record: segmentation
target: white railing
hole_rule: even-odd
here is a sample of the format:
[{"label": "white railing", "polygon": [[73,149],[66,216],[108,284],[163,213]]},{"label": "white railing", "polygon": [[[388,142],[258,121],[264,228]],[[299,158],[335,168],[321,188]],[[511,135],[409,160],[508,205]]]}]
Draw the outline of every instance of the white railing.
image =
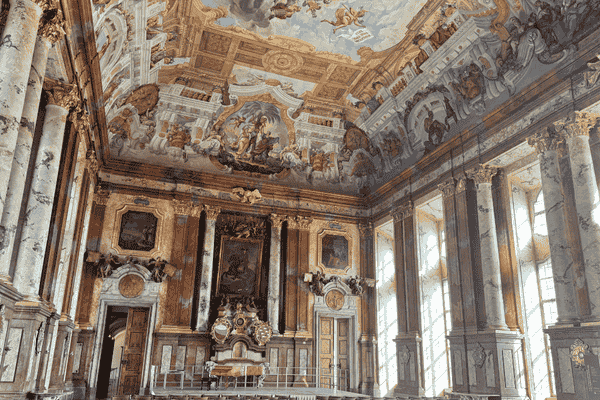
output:
[{"label": "white railing", "polygon": [[150,390],[152,394],[155,389],[192,389],[203,390],[230,388],[250,388],[255,387],[274,388],[303,387],[328,389],[334,391],[340,390],[345,391],[350,391],[350,378],[348,369],[334,368],[278,367],[269,367],[264,377],[245,374],[244,366],[239,376],[210,376],[203,366],[188,365],[181,370],[167,370],[155,365],[151,368]]}]

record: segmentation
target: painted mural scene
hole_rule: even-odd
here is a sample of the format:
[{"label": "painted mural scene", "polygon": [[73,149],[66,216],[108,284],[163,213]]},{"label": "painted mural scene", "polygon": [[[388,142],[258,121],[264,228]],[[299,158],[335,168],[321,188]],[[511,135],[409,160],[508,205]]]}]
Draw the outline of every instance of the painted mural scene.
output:
[{"label": "painted mural scene", "polygon": [[4,0],[0,2],[0,400],[383,400],[600,400],[600,0]]}]

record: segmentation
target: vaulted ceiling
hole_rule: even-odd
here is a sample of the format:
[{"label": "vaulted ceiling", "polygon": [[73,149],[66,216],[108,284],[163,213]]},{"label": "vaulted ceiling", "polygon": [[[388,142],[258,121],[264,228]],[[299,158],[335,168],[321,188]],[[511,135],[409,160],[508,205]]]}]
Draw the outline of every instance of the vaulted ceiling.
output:
[{"label": "vaulted ceiling", "polygon": [[167,171],[166,177],[198,176],[223,177],[247,187],[257,187],[264,181],[284,187],[357,195],[387,182],[480,118],[526,85],[529,72],[543,73],[573,54],[569,46],[581,32],[552,39],[539,22],[542,10],[527,1],[425,0],[347,0],[99,0],[92,3],[94,27],[102,81],[104,111],[106,115],[105,152],[126,168]]}]

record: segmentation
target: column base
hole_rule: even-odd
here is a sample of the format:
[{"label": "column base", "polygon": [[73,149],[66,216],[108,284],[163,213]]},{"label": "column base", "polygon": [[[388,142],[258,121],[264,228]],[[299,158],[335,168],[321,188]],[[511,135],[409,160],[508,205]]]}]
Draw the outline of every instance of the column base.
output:
[{"label": "column base", "polygon": [[496,399],[527,399],[522,336],[519,332],[500,330],[487,330],[456,335],[449,335],[453,375],[453,392],[475,396],[491,396]]},{"label": "column base", "polygon": [[397,359],[398,361],[398,383],[393,392],[399,396],[405,395],[410,396],[422,396],[426,393],[423,386],[422,367],[422,338],[416,334],[403,334],[395,338]]},{"label": "column base", "polygon": [[582,323],[581,326],[554,325],[543,331],[549,335],[550,339],[557,396],[557,400],[592,400],[600,398],[600,366],[598,361],[600,353],[600,323]]}]

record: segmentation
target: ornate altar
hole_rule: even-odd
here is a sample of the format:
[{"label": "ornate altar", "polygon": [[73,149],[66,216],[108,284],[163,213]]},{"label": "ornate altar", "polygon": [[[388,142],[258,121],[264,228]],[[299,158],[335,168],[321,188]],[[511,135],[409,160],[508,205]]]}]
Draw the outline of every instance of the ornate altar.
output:
[{"label": "ornate altar", "polygon": [[272,329],[269,323],[260,320],[257,315],[257,309],[251,297],[231,303],[227,296],[222,304],[218,309],[218,317],[211,328],[211,333],[215,355],[205,365],[210,377],[227,377],[226,382],[227,386],[230,377],[258,377],[257,384],[261,387],[270,367],[265,358],[266,344],[272,337]]}]

